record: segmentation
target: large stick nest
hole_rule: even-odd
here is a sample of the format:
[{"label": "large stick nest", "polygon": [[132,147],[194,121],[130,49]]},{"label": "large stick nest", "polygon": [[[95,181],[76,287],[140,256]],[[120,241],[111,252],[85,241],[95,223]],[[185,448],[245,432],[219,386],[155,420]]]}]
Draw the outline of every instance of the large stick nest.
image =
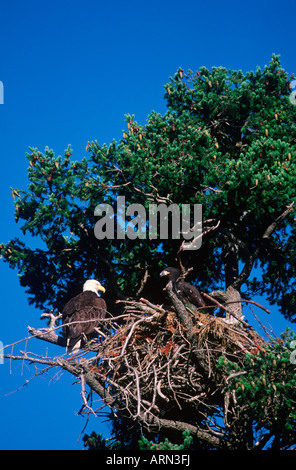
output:
[{"label": "large stick nest", "polygon": [[202,421],[205,412],[209,415],[209,410],[224,404],[225,381],[216,367],[218,359],[222,356],[236,362],[243,363],[247,352],[256,352],[264,340],[253,330],[239,323],[235,325],[226,323],[225,319],[185,308],[191,331],[186,328],[176,309],[172,308],[168,309],[151,304],[144,299],[140,301],[124,302],[126,315],[121,322],[110,321],[102,331],[101,341],[95,345],[96,355],[90,366],[92,372],[100,382],[104,384],[106,396],[115,398],[115,408],[125,416],[138,420],[150,429],[152,424],[159,423],[164,419],[182,420],[196,425]]}]

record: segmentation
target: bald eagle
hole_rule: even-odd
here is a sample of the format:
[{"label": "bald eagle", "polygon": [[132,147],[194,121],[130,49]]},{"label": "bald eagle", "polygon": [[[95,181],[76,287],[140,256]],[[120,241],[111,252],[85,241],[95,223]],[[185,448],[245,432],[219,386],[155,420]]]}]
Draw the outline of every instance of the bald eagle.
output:
[{"label": "bald eagle", "polygon": [[100,319],[105,318],[107,308],[104,299],[100,298],[98,294],[99,291],[105,292],[105,288],[97,280],[90,279],[84,283],[82,292],[71,299],[67,302],[62,312],[63,333],[66,338],[66,352],[69,353],[73,352],[81,347],[83,339],[93,333],[95,328],[100,324]]},{"label": "bald eagle", "polygon": [[175,284],[177,292],[180,296],[184,304],[185,303],[190,303],[198,307],[205,307],[206,304],[197,288],[189,283],[184,281],[184,279],[178,279],[182,273],[179,268],[168,267],[160,273],[160,276],[166,278],[167,282],[171,281]]}]

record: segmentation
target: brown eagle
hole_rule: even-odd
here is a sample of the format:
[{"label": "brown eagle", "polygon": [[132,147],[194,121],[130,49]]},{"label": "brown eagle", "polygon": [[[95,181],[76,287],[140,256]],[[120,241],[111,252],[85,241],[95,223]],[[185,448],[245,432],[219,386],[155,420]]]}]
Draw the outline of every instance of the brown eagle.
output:
[{"label": "brown eagle", "polygon": [[62,312],[63,333],[66,339],[66,352],[71,353],[81,348],[83,339],[87,339],[93,333],[95,328],[99,326],[100,322],[100,319],[105,318],[107,308],[105,300],[99,297],[98,292],[100,291],[105,292],[105,288],[97,280],[89,279],[84,283],[82,292],[71,299],[67,302]]},{"label": "brown eagle", "polygon": [[198,307],[205,307],[206,304],[199,291],[195,286],[190,284],[191,283],[185,282],[183,278],[177,279],[180,277],[181,273],[180,269],[172,267],[166,267],[159,275],[166,278],[167,282],[171,281],[175,284],[177,292],[180,296],[184,304],[185,303],[190,303]]}]

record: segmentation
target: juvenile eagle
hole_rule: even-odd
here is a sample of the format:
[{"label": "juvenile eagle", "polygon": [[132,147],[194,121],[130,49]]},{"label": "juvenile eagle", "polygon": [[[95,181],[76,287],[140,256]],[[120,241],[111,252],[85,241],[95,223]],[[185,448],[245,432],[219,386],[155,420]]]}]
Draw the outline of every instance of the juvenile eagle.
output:
[{"label": "juvenile eagle", "polygon": [[167,267],[160,274],[161,277],[165,277],[168,281],[166,282],[173,281],[175,284],[177,292],[180,296],[184,304],[185,303],[190,303],[198,307],[205,307],[206,304],[197,288],[189,283],[184,281],[182,278],[178,279],[181,273],[179,268]]},{"label": "juvenile eagle", "polygon": [[[82,339],[90,335],[100,323],[100,319],[105,318],[107,308],[104,299],[100,298],[98,294],[99,291],[105,292],[105,288],[97,280],[90,279],[84,283],[82,292],[71,299],[67,302],[62,312],[63,333],[66,338],[66,352],[70,353],[80,348],[82,343]],[[70,324],[73,322],[78,322],[76,323]]]}]

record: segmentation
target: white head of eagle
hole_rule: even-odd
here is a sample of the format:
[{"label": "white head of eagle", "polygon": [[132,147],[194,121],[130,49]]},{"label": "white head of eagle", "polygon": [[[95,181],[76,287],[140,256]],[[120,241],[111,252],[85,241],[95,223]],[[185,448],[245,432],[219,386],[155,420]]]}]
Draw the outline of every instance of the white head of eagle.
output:
[{"label": "white head of eagle", "polygon": [[84,282],[83,291],[68,301],[65,306],[62,313],[63,333],[66,338],[67,347],[66,348],[67,353],[71,353],[80,349],[85,339],[90,339],[95,333],[95,328],[99,326],[101,318],[105,318],[107,308],[105,300],[100,297],[98,293],[100,291],[104,293],[105,289],[98,280],[89,279]]},{"label": "white head of eagle", "polygon": [[93,279],[90,279],[86,280],[83,286],[83,292],[87,291],[91,291],[96,293],[98,296],[98,292],[101,291],[104,293],[105,293],[105,288],[101,285],[99,281]]}]

